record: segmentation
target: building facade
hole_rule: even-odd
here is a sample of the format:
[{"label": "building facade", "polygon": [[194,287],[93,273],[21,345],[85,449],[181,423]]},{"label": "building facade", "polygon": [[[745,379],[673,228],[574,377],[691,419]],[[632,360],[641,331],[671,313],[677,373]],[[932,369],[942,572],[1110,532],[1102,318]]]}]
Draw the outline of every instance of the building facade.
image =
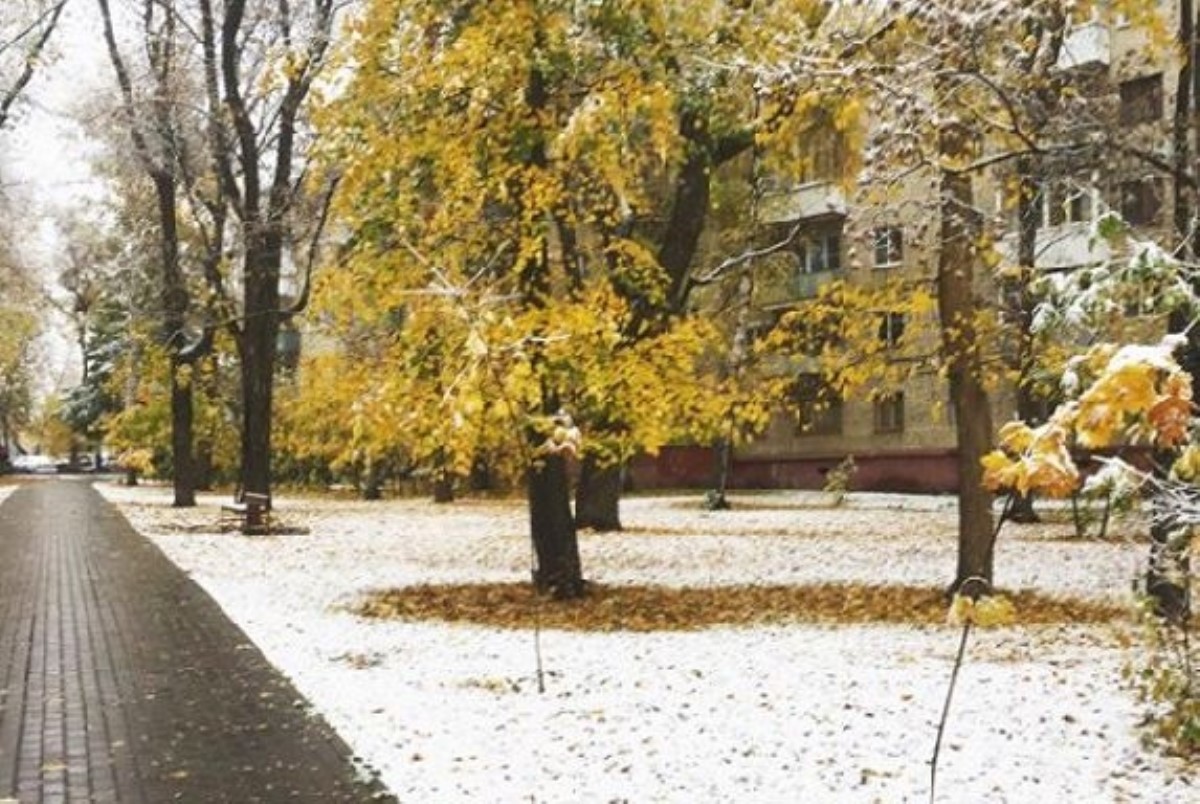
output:
[{"label": "building facade", "polygon": [[[1071,121],[1051,121],[1062,148],[1039,157],[1032,177],[1038,190],[1029,203],[1019,206],[1014,199],[1011,163],[1003,162],[973,178],[975,200],[993,235],[998,266],[1019,262],[1020,211],[1034,219],[1034,273],[1073,271],[1117,256],[1095,234],[1096,220],[1114,210],[1139,233],[1168,244],[1180,222],[1173,220],[1173,115],[1180,64],[1177,52],[1150,33],[1119,18],[1104,20],[1098,16],[1071,24],[1058,52],[1054,76],[1087,99],[1086,113]],[[787,368],[795,375],[794,394],[760,437],[735,451],[730,485],[743,488],[821,488],[826,472],[850,455],[858,466],[855,489],[952,493],[957,487],[955,427],[947,384],[933,363],[911,367],[902,385],[831,401],[821,390],[819,374],[799,360]],[[882,193],[866,178],[849,186],[835,179],[838,142],[826,149],[832,156],[813,159],[811,174],[798,183],[770,183],[762,188],[757,216],[767,239],[793,233],[789,246],[774,256],[756,290],[756,305],[764,322],[814,296],[826,283],[869,284],[898,279],[931,285],[937,272],[938,226],[930,224],[930,179],[917,172]],[[709,450],[679,446],[634,469],[634,485],[704,485],[712,471]],[[879,338],[886,344],[903,337],[924,337],[935,352],[936,321],[913,321],[883,308],[876,312]],[[1164,323],[1148,303],[1155,289],[1147,286],[1144,300],[1131,299],[1118,326],[1161,330]],[[1012,385],[995,389],[993,420],[1000,425],[1017,414]],[[991,275],[980,278],[978,293],[1001,309],[1006,305],[1004,284]],[[1177,0],[1160,3],[1168,30],[1178,18]]]}]

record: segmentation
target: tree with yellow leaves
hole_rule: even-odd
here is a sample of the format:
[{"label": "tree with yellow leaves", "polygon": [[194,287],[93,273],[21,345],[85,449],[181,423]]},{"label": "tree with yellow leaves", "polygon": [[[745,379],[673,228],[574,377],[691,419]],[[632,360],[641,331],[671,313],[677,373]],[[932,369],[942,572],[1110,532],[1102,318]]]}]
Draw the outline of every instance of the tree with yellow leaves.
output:
[{"label": "tree with yellow leaves", "polygon": [[39,361],[35,343],[43,325],[36,312],[34,287],[20,267],[17,255],[10,253],[7,248],[0,247],[0,278],[4,291],[0,299],[0,449],[7,456],[14,451],[18,434],[28,422],[33,412],[33,398],[35,369]]},{"label": "tree with yellow leaves", "polygon": [[[325,285],[325,309],[360,310],[351,299],[369,300],[367,318],[403,320],[382,341],[381,373],[363,391],[415,423],[406,432],[432,433],[441,459],[461,468],[489,417],[518,439],[527,477],[538,586],[565,598],[583,593],[583,585],[565,467],[576,441],[556,437],[578,425],[597,466],[616,466],[636,449],[653,449],[714,407],[702,373],[712,329],[687,311],[690,273],[709,206],[711,171],[754,143],[743,109],[753,100],[747,83],[724,68],[751,19],[726,3],[579,4],[534,0],[505,4],[378,1],[370,4],[354,28],[353,80],[327,112],[331,162],[346,165],[338,218],[353,234],[353,248]],[[740,95],[721,88],[733,80],[743,81]]]}]

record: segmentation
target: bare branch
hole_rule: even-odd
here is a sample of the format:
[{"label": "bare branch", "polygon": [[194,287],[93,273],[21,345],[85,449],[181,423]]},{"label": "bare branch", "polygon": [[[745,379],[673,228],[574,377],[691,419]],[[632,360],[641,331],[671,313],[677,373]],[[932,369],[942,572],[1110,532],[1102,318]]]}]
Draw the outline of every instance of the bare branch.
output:
[{"label": "bare branch", "polygon": [[9,118],[13,106],[31,81],[38,63],[53,33],[57,27],[68,0],[59,0],[17,37],[14,42],[19,41],[30,35],[41,26],[33,44],[27,52],[21,70],[13,84],[0,97],[0,128],[4,127]]},{"label": "bare branch", "polygon": [[804,229],[805,223],[801,221],[793,226],[782,240],[765,247],[757,249],[749,249],[735,256],[726,259],[705,273],[699,276],[694,276],[691,280],[692,284],[699,286],[709,285],[723,278],[726,273],[756,260],[778,252],[790,246]]}]

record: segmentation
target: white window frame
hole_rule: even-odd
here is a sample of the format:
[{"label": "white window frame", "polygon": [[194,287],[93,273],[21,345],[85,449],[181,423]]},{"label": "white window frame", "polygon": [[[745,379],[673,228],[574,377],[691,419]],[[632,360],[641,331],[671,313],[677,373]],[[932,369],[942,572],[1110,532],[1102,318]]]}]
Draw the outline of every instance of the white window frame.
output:
[{"label": "white window frame", "polygon": [[[901,226],[884,226],[872,229],[872,246],[873,266],[877,269],[889,269],[902,266],[904,257],[904,233]],[[880,260],[881,254],[885,257],[885,261]]]},{"label": "white window frame", "polygon": [[[808,275],[837,272],[841,270],[841,231],[819,231],[811,236],[804,236],[802,240],[802,250],[799,256],[797,271],[802,275]],[[817,253],[822,254],[820,262],[817,262]],[[830,243],[836,243],[836,248],[831,250]],[[835,256],[833,260],[829,259],[831,254]]]}]

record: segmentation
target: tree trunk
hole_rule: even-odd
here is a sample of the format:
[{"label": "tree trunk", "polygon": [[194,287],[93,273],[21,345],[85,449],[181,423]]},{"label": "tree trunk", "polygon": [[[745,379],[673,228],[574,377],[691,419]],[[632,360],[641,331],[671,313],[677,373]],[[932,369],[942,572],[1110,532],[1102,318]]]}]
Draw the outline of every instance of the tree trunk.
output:
[{"label": "tree trunk", "polygon": [[382,476],[375,461],[370,461],[360,481],[360,495],[362,500],[367,501],[377,501],[382,499]]},{"label": "tree trunk", "polygon": [[[977,329],[978,306],[974,290],[974,268],[980,223],[975,217],[970,177],[943,170],[940,178],[941,200],[940,245],[937,274],[937,291],[943,352],[947,364],[952,405],[955,411],[959,481],[959,508],[958,561],[952,589],[956,590],[970,579],[977,578],[989,586],[993,583],[993,529],[992,496],[984,487],[981,459],[992,447],[992,429],[990,401],[984,381]],[[964,153],[967,146],[964,132],[948,129],[942,133],[942,155],[951,157]]]},{"label": "tree trunk", "polygon": [[658,253],[658,262],[666,273],[670,283],[665,316],[678,315],[686,309],[687,299],[691,288],[690,271],[706,221],[710,205],[712,160],[710,152],[711,145],[706,132],[707,118],[698,112],[684,111],[680,121],[680,133],[687,144],[687,155],[674,182],[674,195],[669,219]]},{"label": "tree trunk", "polygon": [[193,507],[196,503],[194,484],[192,447],[193,433],[193,395],[191,378],[178,356],[185,347],[184,319],[189,299],[180,269],[177,215],[177,189],[174,175],[168,170],[151,172],[151,177],[155,190],[160,230],[160,252],[162,279],[161,297],[164,311],[163,338],[171,357],[170,369],[173,479],[174,503],[175,507]]},{"label": "tree trunk", "polygon": [[575,526],[581,529],[588,528],[601,532],[622,531],[619,508],[624,476],[624,465],[619,462],[599,466],[596,457],[590,453],[583,456],[575,501]]},{"label": "tree trunk", "polygon": [[[1178,45],[1183,58],[1178,76],[1178,88],[1172,124],[1174,183],[1173,223],[1180,246],[1175,256],[1184,261],[1192,262],[1200,252],[1200,232],[1192,228],[1197,193],[1181,178],[1194,173],[1191,138],[1200,127],[1196,104],[1200,97],[1200,72],[1196,68],[1198,47],[1194,0],[1181,0],[1179,10]],[[1152,600],[1155,614],[1168,619],[1180,619],[1189,613],[1190,603],[1186,584],[1182,580],[1190,570],[1188,558],[1179,538],[1179,526],[1157,517],[1150,529],[1151,547],[1145,578],[1145,592]],[[1200,390],[1200,335],[1191,324],[1189,313],[1173,312],[1169,317],[1168,330],[1186,333],[1187,340],[1179,362],[1192,378],[1193,398]],[[1160,455],[1156,461],[1159,466],[1169,466],[1174,461],[1171,455]]]},{"label": "tree trunk", "polygon": [[476,492],[494,491],[496,486],[489,458],[482,456],[476,456],[472,463],[468,478],[468,484],[471,491]]},{"label": "tree trunk", "polygon": [[207,438],[203,438],[197,442],[194,453],[193,472],[194,486],[197,491],[209,491],[213,488],[214,456],[214,446],[211,440]]},{"label": "tree trunk", "polygon": [[[692,287],[691,272],[711,207],[713,171],[723,163],[748,150],[753,141],[751,137],[730,137],[715,143],[710,134],[708,115],[704,109],[686,109],[680,115],[679,132],[686,144],[685,159],[674,179],[669,217],[658,242],[657,259],[668,280],[669,286],[664,302],[650,303],[641,289],[629,299],[635,314],[629,317],[625,335],[634,341],[667,327],[671,319],[686,312]],[[578,527],[608,532],[621,530],[619,506],[622,491],[623,467],[600,468],[585,455],[576,500],[576,522]],[[723,489],[719,498],[724,502]]]},{"label": "tree trunk", "polygon": [[731,473],[733,447],[731,437],[720,437],[713,446],[714,466],[713,487],[706,496],[705,507],[709,510],[729,510],[731,506],[727,498],[728,483]]},{"label": "tree trunk", "polygon": [[196,505],[194,466],[192,450],[193,430],[193,393],[190,378],[180,376],[182,367],[174,357],[171,363],[170,376],[172,392],[171,399],[173,467],[174,481],[174,507],[192,507]]},{"label": "tree trunk", "polygon": [[[580,598],[585,592],[575,523],[571,509],[570,489],[565,457],[558,453],[538,454],[544,435],[531,428],[527,436],[534,455],[527,470],[527,490],[535,563],[533,581],[538,591],[551,594],[557,599]],[[553,288],[547,248],[544,241],[538,250],[525,256],[518,267],[518,282],[525,305],[534,308],[543,307]],[[543,69],[540,63],[530,67],[525,90],[525,101],[529,113],[536,117],[544,114],[550,106]],[[554,416],[559,409],[559,396],[547,383],[544,356],[536,349],[531,358],[535,373],[542,381],[540,409],[543,414]],[[527,167],[543,171],[548,165],[545,133],[539,130],[533,133]],[[534,48],[539,49],[544,46],[545,33],[537,20],[534,32]]]},{"label": "tree trunk", "polygon": [[278,282],[280,258],[279,244],[272,239],[262,250],[248,250],[246,255],[245,316],[238,341],[241,359],[242,413],[241,475],[243,491],[270,496],[271,482],[270,452],[276,342],[279,329],[279,303]]},{"label": "tree trunk", "polygon": [[433,502],[440,504],[446,504],[454,502],[455,498],[454,482],[453,473],[443,470],[439,470],[435,472],[433,484]]},{"label": "tree trunk", "polygon": [[527,489],[531,520],[531,531],[536,559],[533,580],[537,591],[550,594],[557,599],[571,599],[583,596],[585,592],[576,528],[570,506],[570,491],[565,457],[559,455],[548,455],[536,460],[528,471]]},{"label": "tree trunk", "polygon": [[992,447],[992,428],[988,395],[981,379],[968,372],[951,371],[951,390],[957,421],[959,488],[958,494],[959,514],[958,557],[954,588],[971,578],[980,578],[990,586],[994,579],[994,554],[992,496],[984,487],[981,460]]},{"label": "tree trunk", "polygon": [[1151,540],[1150,558],[1145,578],[1145,592],[1151,600],[1155,615],[1173,622],[1182,622],[1190,616],[1190,598],[1186,576],[1190,571],[1190,562],[1187,555],[1190,528],[1158,518],[1150,528]]},{"label": "tree trunk", "polygon": [[[1017,249],[1018,275],[1009,292],[1009,314],[1016,327],[1018,340],[1016,354],[1017,379],[1015,392],[1017,418],[1033,425],[1039,414],[1038,400],[1032,385],[1034,364],[1034,339],[1032,331],[1034,300],[1029,288],[1030,279],[1036,274],[1036,249],[1041,205],[1035,203],[1040,191],[1036,181],[1036,161],[1031,155],[1018,159],[1018,245]],[[1034,523],[1040,520],[1034,508],[1034,497],[1031,492],[1014,496],[1009,519],[1015,522]]]}]

